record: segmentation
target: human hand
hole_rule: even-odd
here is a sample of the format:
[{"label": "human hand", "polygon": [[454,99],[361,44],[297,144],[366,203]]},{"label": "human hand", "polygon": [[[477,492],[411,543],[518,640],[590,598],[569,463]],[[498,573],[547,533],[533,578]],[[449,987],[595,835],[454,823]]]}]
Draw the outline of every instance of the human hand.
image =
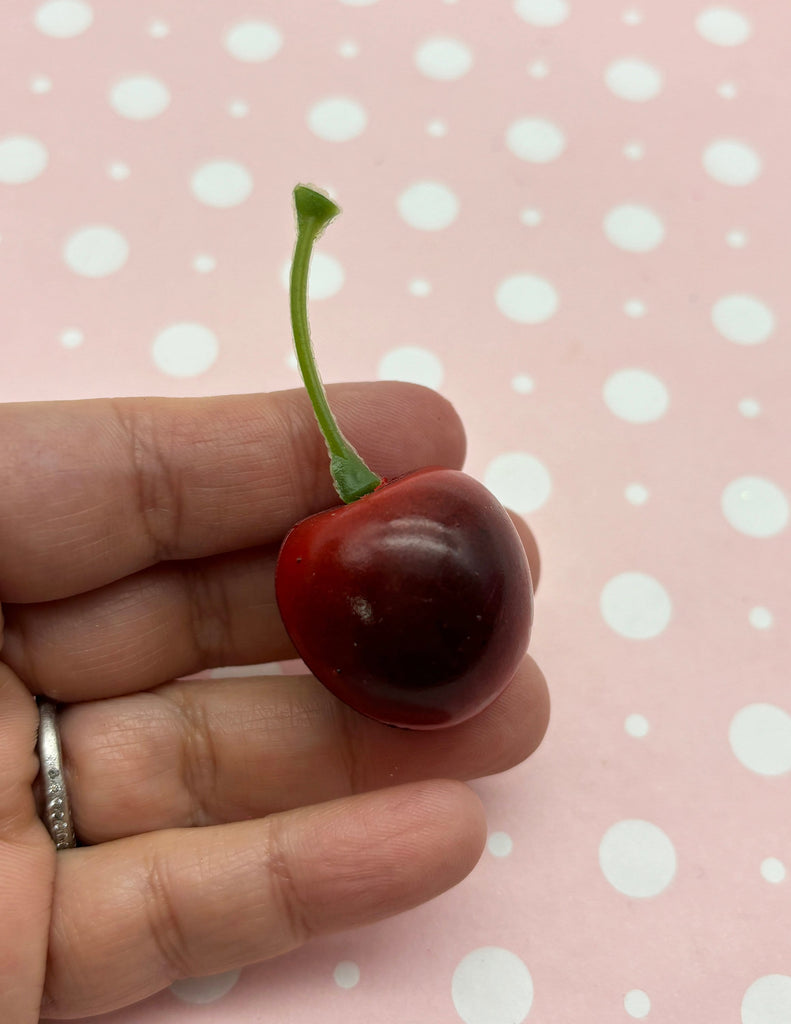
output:
[{"label": "human hand", "polygon": [[[206,668],[285,660],[295,657],[274,599],[274,568],[280,540],[295,521],[335,502],[324,449],[305,395],[299,392],[189,400],[145,399],[0,406],[0,603],[0,786],[0,1020],[13,1024],[88,1016],[132,1003],[183,977],[221,972],[281,954],[314,936],[379,920],[424,902],[459,882],[478,861],[487,831],[480,801],[462,781],[505,770],[527,757],[541,742],[549,716],[544,677],[529,657],[503,696],[477,717],[453,728],[429,733],[395,730],[365,719],[338,702],[309,675],[183,679]],[[331,387],[332,405],[363,455],[389,479],[424,464],[462,466],[463,430],[450,406],[434,393],[407,384],[383,383]],[[44,694],[64,705],[59,717],[67,786],[80,848],[57,851],[37,812],[35,796],[37,711],[30,694]],[[518,522],[536,580],[539,559],[531,534]]]}]

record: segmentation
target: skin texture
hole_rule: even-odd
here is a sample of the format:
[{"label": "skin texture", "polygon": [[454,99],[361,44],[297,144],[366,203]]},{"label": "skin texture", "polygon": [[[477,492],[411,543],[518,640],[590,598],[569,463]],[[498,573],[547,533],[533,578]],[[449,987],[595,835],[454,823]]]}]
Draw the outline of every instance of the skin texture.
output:
[{"label": "skin texture", "polygon": [[[213,679],[182,678],[205,668],[292,658],[295,654],[276,609],[273,570],[279,543],[295,522],[335,502],[322,443],[302,392],[195,400],[129,400],[0,406],[0,776],[0,1020],[22,1024],[87,1016],[133,1002],[181,977],[219,972],[277,955],[315,936],[375,921],[426,901],[461,880],[475,866],[486,837],[481,803],[462,781],[505,770],[525,759],[540,744],[549,717],[544,677],[528,657],[503,695],[475,719],[433,734],[392,730],[351,712],[310,676]],[[406,384],[382,383],[333,387],[329,395],[348,436],[388,478],[432,463],[459,468],[464,457],[464,432],[452,408],[435,393]],[[36,693],[64,702],[61,725],[67,780],[81,848],[57,854],[35,810]],[[536,548],[526,526],[516,523],[538,579]]]}]

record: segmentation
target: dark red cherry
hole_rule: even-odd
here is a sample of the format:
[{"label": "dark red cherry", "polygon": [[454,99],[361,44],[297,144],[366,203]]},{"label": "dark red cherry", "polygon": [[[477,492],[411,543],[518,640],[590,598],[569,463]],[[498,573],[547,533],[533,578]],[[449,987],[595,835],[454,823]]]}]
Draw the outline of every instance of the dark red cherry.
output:
[{"label": "dark red cherry", "polygon": [[532,622],[533,598],[529,568],[521,541],[507,513],[485,487],[463,472],[430,467],[384,484],[357,501],[316,514],[295,526],[284,541],[277,564],[276,593],[282,619],[301,658],[317,678],[340,699],[363,714],[393,725],[422,729],[455,724],[480,712],[507,687],[526,651]]}]

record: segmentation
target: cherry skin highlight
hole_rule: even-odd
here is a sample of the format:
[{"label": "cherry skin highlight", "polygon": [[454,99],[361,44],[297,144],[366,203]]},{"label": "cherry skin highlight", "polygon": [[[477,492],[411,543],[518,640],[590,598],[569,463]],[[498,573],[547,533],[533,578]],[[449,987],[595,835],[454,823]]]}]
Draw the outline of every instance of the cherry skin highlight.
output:
[{"label": "cherry skin highlight", "polygon": [[521,541],[507,513],[485,487],[461,471],[429,467],[380,485],[362,498],[317,514],[295,525],[282,544],[276,571],[276,597],[284,624],[303,662],[328,689],[358,712],[388,724],[416,730],[452,726],[482,711],[505,690],[527,650],[533,617],[533,595],[529,567]]}]

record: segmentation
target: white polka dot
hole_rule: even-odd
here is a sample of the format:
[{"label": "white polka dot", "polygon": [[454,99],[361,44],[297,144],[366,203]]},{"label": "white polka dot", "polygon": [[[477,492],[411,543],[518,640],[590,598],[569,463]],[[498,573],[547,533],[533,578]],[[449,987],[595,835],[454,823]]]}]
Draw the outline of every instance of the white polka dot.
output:
[{"label": "white polka dot", "polygon": [[339,44],[337,52],[342,57],[346,59],[350,59],[359,56],[360,48],[357,42],[353,40],[344,40]]},{"label": "white polka dot", "polygon": [[750,609],[748,616],[749,623],[755,628],[761,630],[765,630],[771,628],[774,622],[774,618],[770,610],[761,606],[757,606]]},{"label": "white polka dot", "polygon": [[513,842],[511,837],[506,833],[501,831],[497,831],[490,834],[487,841],[487,847],[490,853],[495,857],[502,858],[510,855],[513,849]]},{"label": "white polka dot", "polygon": [[[336,258],[321,250],[312,255],[309,268],[308,287],[308,295],[310,300],[322,300],[336,295],[342,287],[345,281],[345,273],[342,265]],[[284,288],[288,291],[291,265],[289,260],[284,265],[281,274],[281,282]]]},{"label": "white polka dot", "polygon": [[52,81],[48,76],[42,75],[35,75],[30,82],[30,88],[33,93],[38,94],[44,94],[50,92],[52,88]]},{"label": "white polka dot", "polygon": [[337,985],[341,988],[346,989],[350,989],[354,987],[359,983],[360,977],[360,971],[359,967],[355,962],[349,961],[343,961],[337,964],[333,972],[333,977]]},{"label": "white polka dot", "polygon": [[631,504],[638,506],[644,504],[648,500],[649,492],[646,487],[638,483],[631,483],[625,488],[624,495],[627,501]]},{"label": "white polka dot", "polygon": [[217,261],[211,254],[197,254],[194,258],[192,264],[194,269],[200,273],[208,273],[216,269]]},{"label": "white polka dot", "polygon": [[743,248],[747,243],[747,234],[743,230],[733,229],[726,234],[726,243],[733,248]]},{"label": "white polka dot", "polygon": [[775,313],[761,300],[748,294],[733,294],[719,299],[712,308],[712,322],[719,333],[728,340],[741,344],[751,345],[765,342],[775,329]]},{"label": "white polka dot", "polygon": [[661,244],[665,236],[665,227],[659,216],[652,210],[644,205],[627,203],[618,206],[610,210],[604,219],[604,231],[609,241],[618,248],[629,252],[642,253],[653,250]]},{"label": "white polka dot", "polygon": [[139,75],[125,78],[117,82],[112,88],[109,95],[110,104],[119,115],[132,120],[149,120],[162,114],[170,104],[170,92],[160,80],[150,75]]},{"label": "white polka dot", "polygon": [[167,37],[170,32],[170,27],[166,22],[160,19],[155,19],[150,22],[148,26],[148,32],[151,37],[157,39],[161,39]]},{"label": "white polka dot", "polygon": [[424,297],[430,294],[432,290],[431,283],[423,279],[414,279],[409,282],[408,289],[413,296],[420,297]]},{"label": "white polka dot", "polygon": [[610,63],[605,72],[605,82],[612,93],[620,99],[635,102],[644,102],[654,98],[660,93],[663,86],[663,73],[652,65],[638,58],[623,58]]},{"label": "white polka dot", "polygon": [[427,349],[415,346],[405,346],[388,351],[379,363],[377,377],[383,380],[395,380],[416,383],[436,390],[441,387],[444,377],[444,368],[438,356]]},{"label": "white polka dot", "polygon": [[63,331],[60,336],[60,341],[65,348],[75,348],[80,346],[84,340],[84,334],[79,328],[68,328]]},{"label": "white polka dot", "polygon": [[0,139],[0,184],[23,184],[31,181],[41,175],[47,166],[49,157],[46,146],[39,139],[26,135],[13,135]]},{"label": "white polka dot", "polygon": [[403,220],[412,227],[422,230],[432,231],[444,229],[456,220],[459,210],[459,201],[455,194],[445,185],[430,181],[422,181],[411,186],[398,197],[398,211]]},{"label": "white polka dot", "polygon": [[511,386],[514,391],[520,394],[528,394],[533,392],[535,388],[533,378],[526,374],[519,374],[511,379]]},{"label": "white polka dot", "polygon": [[444,81],[456,80],[468,73],[473,63],[473,55],[469,46],[460,40],[448,37],[434,37],[426,40],[420,44],[415,53],[415,63],[421,73],[432,79]]},{"label": "white polka dot", "polygon": [[71,270],[80,275],[92,278],[101,278],[118,271],[126,263],[129,252],[129,245],[124,236],[114,228],[102,225],[82,227],[68,238],[63,248],[63,258]]},{"label": "white polka dot", "polygon": [[225,996],[236,984],[240,975],[240,970],[232,970],[224,973],[206,977],[182,979],[172,983],[169,988],[173,995],[183,1002],[190,1004],[209,1004]]},{"label": "white polka dot", "polygon": [[553,122],[538,118],[525,118],[513,122],[507,130],[506,141],[509,150],[520,159],[533,163],[546,163],[557,159],[565,150],[566,140],[562,130]]},{"label": "white polka dot", "polygon": [[110,178],[116,181],[122,181],[127,179],[130,175],[131,171],[129,167],[126,163],[119,161],[112,161],[107,168],[107,172]]},{"label": "white polka dot", "polygon": [[640,142],[629,142],[623,148],[623,153],[626,158],[634,161],[642,159],[645,155],[645,147]]},{"label": "white polka dot", "polygon": [[645,303],[638,299],[630,299],[625,302],[623,309],[625,314],[632,318],[640,318],[646,315],[646,308]]},{"label": "white polka dot", "polygon": [[746,476],[734,480],[724,489],[721,500],[722,511],[727,521],[738,531],[751,537],[766,538],[780,533],[788,523],[789,515],[789,502],[783,491],[773,482],[762,477]]},{"label": "white polka dot", "polygon": [[791,772],[791,714],[779,707],[766,703],[754,703],[741,708],[733,717],[729,730],[729,741],[734,754],[747,769],[761,775],[775,776]]},{"label": "white polka dot", "polygon": [[228,112],[230,116],[238,119],[245,117],[249,114],[250,110],[249,104],[244,99],[233,99],[228,105]]},{"label": "white polka dot", "polygon": [[632,27],[641,24],[644,18],[643,14],[638,9],[626,9],[622,14],[622,19],[623,23]]},{"label": "white polka dot", "polygon": [[668,593],[658,580],[644,572],[628,571],[611,578],[604,587],[600,596],[600,610],[605,622],[614,632],[628,639],[648,639],[658,636],[667,628],[672,616],[672,604]]},{"label": "white polka dot", "polygon": [[525,208],[520,213],[520,221],[527,226],[536,226],[542,222],[542,214],[540,210],[533,208]]},{"label": "white polka dot", "polygon": [[544,278],[528,274],[520,274],[504,279],[498,287],[496,294],[496,303],[499,310],[509,319],[521,324],[539,324],[547,321],[555,314],[559,306],[559,297],[553,285]]},{"label": "white polka dot", "polygon": [[567,0],[515,0],[514,7],[517,14],[528,23],[536,26],[549,27],[556,26],[565,21],[569,14],[569,5]]},{"label": "white polka dot", "polygon": [[717,86],[717,92],[720,97],[726,99],[734,99],[738,93],[737,87],[734,82],[726,81]]},{"label": "white polka dot", "polygon": [[751,25],[747,17],[738,11],[725,7],[710,7],[700,13],[696,18],[695,25],[698,32],[705,40],[716,45],[727,47],[735,46],[743,43],[750,37],[752,30]]},{"label": "white polka dot", "polygon": [[759,402],[752,398],[744,398],[739,401],[738,406],[739,411],[745,418],[754,418],[758,416],[762,410]]},{"label": "white polka dot", "polygon": [[788,1024],[791,1019],[791,975],[771,974],[756,979],[748,988],[743,997],[741,1007],[741,1024]]},{"label": "white polka dot", "polygon": [[193,377],[205,372],[215,363],[219,350],[219,344],[216,335],[204,325],[196,323],[177,323],[167,327],[158,333],[153,342],[152,353],[155,365],[166,374],[179,378]]},{"label": "white polka dot", "polygon": [[219,160],[206,163],[193,172],[190,185],[194,196],[206,205],[217,208],[229,208],[240,204],[248,198],[253,188],[253,178],[245,166],[233,161]]},{"label": "white polka dot", "polygon": [[56,38],[72,38],[81,34],[89,28],[93,21],[93,12],[90,6],[82,0],[53,0],[43,4],[36,10],[34,21],[37,29],[45,35]]},{"label": "white polka dot", "polygon": [[646,718],[640,714],[634,713],[627,716],[624,722],[624,728],[627,734],[634,738],[643,738],[648,734],[650,727]]},{"label": "white polka dot", "polygon": [[786,877],[786,869],[784,864],[778,859],[774,857],[769,857],[762,861],[760,868],[762,877],[767,881],[774,884],[778,884],[784,881]]},{"label": "white polka dot", "polygon": [[528,72],[532,78],[542,79],[548,76],[550,72],[549,64],[544,59],[538,59],[531,63],[528,68]]},{"label": "white polka dot", "polygon": [[599,849],[599,863],[607,881],[618,891],[632,898],[647,898],[657,896],[669,886],[676,872],[676,853],[672,842],[663,830],[651,822],[639,819],[627,819],[618,822],[609,828],[602,839]]},{"label": "white polka dot", "polygon": [[762,160],[758,153],[750,146],[738,140],[720,139],[710,144],[704,151],[703,162],[706,172],[716,181],[722,184],[732,186],[743,186],[751,184],[758,178],[762,170]]},{"label": "white polka dot", "polygon": [[533,1000],[533,982],[530,972],[522,960],[509,950],[497,947],[481,947],[471,952],[460,961],[453,974],[451,990],[454,1007],[464,1024],[522,1024],[529,1014]]},{"label": "white polka dot", "polygon": [[429,135],[433,137],[438,138],[446,136],[448,132],[448,126],[446,122],[440,119],[432,119],[426,126],[426,130]]},{"label": "white polka dot", "polygon": [[662,381],[654,375],[644,370],[630,368],[618,371],[608,378],[603,389],[604,402],[613,414],[630,423],[644,423],[656,421],[666,414],[669,402],[668,392]]},{"label": "white polka dot", "polygon": [[502,504],[520,514],[532,513],[543,506],[548,500],[552,491],[552,483],[550,475],[544,464],[534,456],[525,452],[508,452],[497,456],[489,462],[484,475],[485,486],[495,495]]},{"label": "white polka dot", "polygon": [[367,126],[368,118],[365,108],[357,101],[346,97],[336,96],[323,99],[312,106],[307,115],[308,126],[314,135],[326,141],[337,142],[348,141],[361,135]]},{"label": "white polka dot", "polygon": [[624,1000],[624,1007],[628,1015],[633,1018],[640,1019],[644,1018],[648,1015],[651,1006],[650,999],[643,990],[633,989],[626,993]]},{"label": "white polka dot", "polygon": [[260,63],[271,59],[279,52],[283,44],[282,33],[272,24],[266,21],[250,20],[237,23],[229,29],[224,38],[225,48],[230,55],[240,61],[248,63]]}]

